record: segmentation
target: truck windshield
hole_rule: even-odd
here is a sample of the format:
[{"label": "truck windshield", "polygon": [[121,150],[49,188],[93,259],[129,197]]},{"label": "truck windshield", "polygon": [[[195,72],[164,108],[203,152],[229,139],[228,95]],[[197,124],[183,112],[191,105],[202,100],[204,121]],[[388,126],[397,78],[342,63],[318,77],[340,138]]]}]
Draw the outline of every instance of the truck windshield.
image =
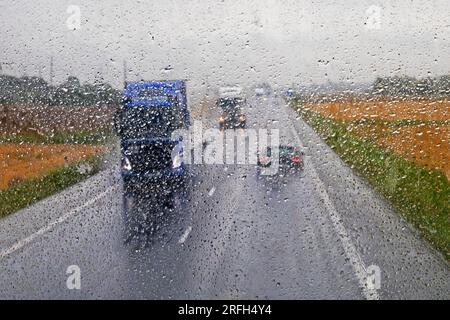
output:
[{"label": "truck windshield", "polygon": [[172,100],[172,99],[173,98],[166,94],[165,93],[163,88],[159,88],[149,87],[150,88],[145,88],[141,89],[132,97],[132,101],[136,102],[140,101],[151,100],[167,101]]},{"label": "truck windshield", "polygon": [[228,99],[220,99],[219,101],[219,105],[225,113],[226,112],[231,112],[231,111],[235,112],[239,112],[242,104],[243,103],[242,99],[238,98],[232,98]]},{"label": "truck windshield", "polygon": [[155,107],[142,106],[138,107],[134,107],[124,108],[122,111],[122,135],[126,138],[133,139],[147,137],[165,137],[170,136],[173,131],[182,127],[182,118],[176,106],[164,107]]}]

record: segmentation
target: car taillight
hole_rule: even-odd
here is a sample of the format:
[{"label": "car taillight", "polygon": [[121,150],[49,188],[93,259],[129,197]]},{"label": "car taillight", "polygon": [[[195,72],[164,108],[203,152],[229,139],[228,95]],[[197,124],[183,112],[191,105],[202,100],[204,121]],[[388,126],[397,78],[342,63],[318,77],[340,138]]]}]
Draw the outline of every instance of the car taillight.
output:
[{"label": "car taillight", "polygon": [[300,163],[301,161],[301,160],[300,156],[293,156],[291,159],[292,162],[296,163]]},{"label": "car taillight", "polygon": [[266,164],[270,163],[270,158],[268,157],[261,157],[260,156],[259,161],[262,165],[266,165]]}]

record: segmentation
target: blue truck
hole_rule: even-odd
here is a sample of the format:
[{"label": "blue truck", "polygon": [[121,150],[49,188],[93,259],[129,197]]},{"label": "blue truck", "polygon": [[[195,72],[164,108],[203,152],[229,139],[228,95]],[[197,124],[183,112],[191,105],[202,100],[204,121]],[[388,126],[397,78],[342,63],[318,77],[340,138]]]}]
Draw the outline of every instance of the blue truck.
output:
[{"label": "blue truck", "polygon": [[186,84],[184,80],[140,82],[127,82],[124,89],[123,96],[119,110],[115,120],[115,125],[120,137],[121,167],[121,173],[126,191],[132,188],[135,184],[147,180],[155,181],[159,183],[163,180],[168,185],[173,185],[173,181],[182,182],[186,174],[186,169],[183,159],[183,148],[181,139],[171,137],[174,131],[180,129],[187,129],[190,124],[190,117],[187,104]]}]

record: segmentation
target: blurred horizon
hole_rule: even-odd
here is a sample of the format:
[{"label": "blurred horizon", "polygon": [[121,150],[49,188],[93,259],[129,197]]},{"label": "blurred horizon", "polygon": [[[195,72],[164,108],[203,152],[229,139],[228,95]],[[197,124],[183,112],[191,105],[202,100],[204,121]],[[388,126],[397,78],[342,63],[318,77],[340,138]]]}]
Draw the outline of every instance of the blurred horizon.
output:
[{"label": "blurred horizon", "polygon": [[[50,73],[54,84],[63,83],[70,75],[78,77],[81,82],[108,82],[115,88],[121,88],[124,80],[124,60],[127,65],[127,79],[131,81],[161,79],[188,79],[195,90],[202,91],[228,83],[233,83],[248,86],[254,83],[268,82],[275,86],[287,86],[293,83],[308,85],[334,83],[361,84],[371,83],[378,77],[396,76],[433,77],[450,73],[447,63],[450,59],[450,17],[450,2],[443,0],[429,2],[404,0],[398,1],[289,1],[193,1],[188,3],[176,0],[143,2],[137,1],[80,1],[76,4],[80,14],[80,25],[72,30],[68,26],[73,12],[69,1],[54,2],[49,0],[31,2],[21,0],[0,4],[0,25],[3,31],[0,62],[1,74],[39,76],[50,82]],[[49,69],[53,58],[53,72]]]}]

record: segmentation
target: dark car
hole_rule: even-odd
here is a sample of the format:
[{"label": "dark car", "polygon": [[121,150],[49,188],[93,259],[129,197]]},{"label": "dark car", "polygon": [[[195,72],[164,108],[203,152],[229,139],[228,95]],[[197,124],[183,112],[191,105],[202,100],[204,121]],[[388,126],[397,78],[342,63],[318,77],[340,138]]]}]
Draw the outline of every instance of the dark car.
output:
[{"label": "dark car", "polygon": [[245,105],[245,100],[241,98],[220,98],[217,102],[218,107],[223,111],[219,119],[219,123],[220,129],[239,128],[245,128],[246,124],[246,117],[241,108]]},{"label": "dark car", "polygon": [[[276,170],[276,174],[284,176],[284,175],[298,171],[303,170],[304,166],[304,152],[298,147],[291,146],[285,145],[281,145],[276,147],[276,151],[274,147],[268,147],[266,153],[258,155],[258,170],[260,174],[264,174],[271,175],[275,174],[274,169]],[[279,165],[275,166],[276,157],[278,157],[278,164]]]}]

